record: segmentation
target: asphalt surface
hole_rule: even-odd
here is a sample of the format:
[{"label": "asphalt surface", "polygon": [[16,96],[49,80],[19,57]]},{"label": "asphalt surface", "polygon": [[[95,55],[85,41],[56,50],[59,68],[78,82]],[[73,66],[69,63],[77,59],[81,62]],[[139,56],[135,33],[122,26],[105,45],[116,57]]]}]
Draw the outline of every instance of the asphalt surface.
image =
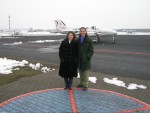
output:
[{"label": "asphalt surface", "polygon": [[[95,51],[94,55],[92,59],[92,71],[118,76],[128,77],[141,79],[146,80],[150,80],[150,36],[131,35],[127,35],[125,36],[121,35],[116,37],[116,43],[114,44],[110,43],[112,42],[110,37],[105,37],[101,38],[101,43],[94,43],[94,47]],[[39,36],[37,37],[28,37],[5,39],[1,38],[0,41],[0,56],[14,56],[29,60],[39,61],[52,63],[57,64],[59,64],[58,50],[60,43],[60,41],[51,42],[45,43],[29,43],[29,41],[44,40],[58,40],[63,39],[66,37],[64,36],[47,36],[41,37],[43,36]],[[2,45],[8,43],[20,42],[21,40],[24,44],[16,45]]]}]

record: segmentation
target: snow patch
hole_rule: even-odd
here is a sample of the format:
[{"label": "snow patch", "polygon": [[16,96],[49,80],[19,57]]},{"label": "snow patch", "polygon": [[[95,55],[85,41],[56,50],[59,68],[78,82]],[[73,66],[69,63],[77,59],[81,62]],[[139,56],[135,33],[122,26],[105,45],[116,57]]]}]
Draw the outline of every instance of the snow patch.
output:
[{"label": "snow patch", "polygon": [[50,68],[44,67],[42,67],[41,70],[43,73],[46,73],[50,71]]},{"label": "snow patch", "polygon": [[127,87],[126,85],[123,81],[119,80],[116,78],[109,79],[107,78],[102,79],[105,80],[103,81],[109,84],[111,84],[122,87],[129,89],[127,90],[132,90],[140,88],[141,89],[146,89],[147,87],[143,85],[138,85],[134,83],[129,83],[129,84]]},{"label": "snow patch", "polygon": [[35,70],[41,70],[41,72],[46,73],[50,71],[54,71],[55,69],[54,68],[50,70],[51,69],[47,67],[43,67],[43,65],[39,63],[34,64],[30,63],[29,62],[25,60],[20,61],[4,58],[0,58],[0,74],[8,74],[12,73],[13,70],[19,70],[18,66],[19,67],[21,67],[28,66]]},{"label": "snow patch", "polygon": [[35,70],[39,70],[41,65],[40,63],[34,64],[30,63],[29,66],[30,67]]},{"label": "snow patch", "polygon": [[43,32],[28,32],[22,35],[25,36],[54,36],[57,35],[55,36],[60,35],[64,35],[66,34],[57,33]]},{"label": "snow patch", "polygon": [[119,80],[116,78],[111,79],[105,78],[104,77],[104,82],[111,84],[118,85],[116,86],[126,87],[124,82],[120,80]]},{"label": "snow patch", "polygon": [[23,43],[21,42],[15,42],[13,43],[7,43],[2,45],[19,45]]},{"label": "snow patch", "polygon": [[89,77],[89,81],[94,82],[92,83],[96,83],[97,79],[96,77]]},{"label": "snow patch", "polygon": [[43,43],[54,42],[58,42],[63,40],[38,40],[36,41],[29,41],[29,43]]},{"label": "snow patch", "polygon": [[11,36],[7,36],[5,37],[0,37],[3,39],[11,39],[22,38],[22,37]]},{"label": "snow patch", "polygon": [[18,61],[10,59],[4,58],[0,58],[0,74],[8,74],[12,73],[12,70],[18,70],[19,68],[17,67],[21,66],[22,67],[26,65],[27,63],[28,65],[28,61],[24,60],[22,61]]},{"label": "snow patch", "polygon": [[150,35],[150,33],[148,32],[134,32],[130,33],[126,32],[117,32],[117,35]]},{"label": "snow patch", "polygon": [[133,84],[129,84],[127,88],[127,89],[132,90],[140,88],[141,89],[146,89],[147,87],[143,85],[139,85],[132,83]]}]

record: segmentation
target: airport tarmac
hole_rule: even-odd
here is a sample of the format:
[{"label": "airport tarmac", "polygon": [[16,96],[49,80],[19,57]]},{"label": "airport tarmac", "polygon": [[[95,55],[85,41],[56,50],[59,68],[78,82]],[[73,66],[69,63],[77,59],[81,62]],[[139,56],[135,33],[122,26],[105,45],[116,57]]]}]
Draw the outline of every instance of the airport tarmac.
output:
[{"label": "airport tarmac", "polygon": [[[95,49],[94,55],[92,59],[92,67],[91,71],[109,74],[112,75],[130,77],[146,80],[150,80],[150,36],[148,35],[119,35],[117,36],[116,37],[116,43],[114,44],[110,43],[112,42],[110,37],[105,37],[101,38],[101,43],[95,43],[94,41],[94,51]],[[22,58],[26,60],[30,60],[46,62],[57,64],[59,64],[58,49],[61,42],[61,40],[65,38],[65,36],[47,36],[41,37],[43,36],[34,37],[29,37],[7,38],[0,38],[0,56],[14,56]],[[19,44],[14,44],[14,42],[22,42]],[[46,41],[43,44],[42,41]],[[93,38],[94,40],[97,38]],[[37,42],[34,41],[39,41]]]}]

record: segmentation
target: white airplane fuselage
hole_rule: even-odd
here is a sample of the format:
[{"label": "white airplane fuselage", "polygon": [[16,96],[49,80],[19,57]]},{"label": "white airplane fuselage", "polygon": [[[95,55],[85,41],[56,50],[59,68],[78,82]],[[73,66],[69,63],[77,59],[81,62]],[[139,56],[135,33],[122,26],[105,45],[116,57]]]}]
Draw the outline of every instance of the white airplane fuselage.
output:
[{"label": "white airplane fuselage", "polygon": [[[115,37],[117,34],[117,32],[113,30],[101,29],[95,27],[97,26],[92,26],[89,28],[87,28],[87,34],[92,37],[97,37],[99,43],[100,41],[100,37],[112,36],[113,39],[112,42],[115,43]],[[65,33],[65,34],[69,32],[70,31],[72,31],[76,33],[77,34],[79,34],[80,28],[69,29],[67,28],[65,23],[61,20],[55,20],[54,23],[55,21],[56,29],[59,30],[57,31],[61,33]]]}]

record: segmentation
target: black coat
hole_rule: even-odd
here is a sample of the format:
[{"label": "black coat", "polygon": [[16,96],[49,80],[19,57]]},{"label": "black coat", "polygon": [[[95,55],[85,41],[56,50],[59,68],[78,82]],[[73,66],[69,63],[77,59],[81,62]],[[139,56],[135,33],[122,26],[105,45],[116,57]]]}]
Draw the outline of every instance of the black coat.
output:
[{"label": "black coat", "polygon": [[66,39],[63,41],[62,42],[59,48],[60,65],[59,71],[59,75],[62,77],[77,77],[77,73],[78,57],[78,45],[76,40],[72,40],[70,44],[69,45],[69,41]]}]

